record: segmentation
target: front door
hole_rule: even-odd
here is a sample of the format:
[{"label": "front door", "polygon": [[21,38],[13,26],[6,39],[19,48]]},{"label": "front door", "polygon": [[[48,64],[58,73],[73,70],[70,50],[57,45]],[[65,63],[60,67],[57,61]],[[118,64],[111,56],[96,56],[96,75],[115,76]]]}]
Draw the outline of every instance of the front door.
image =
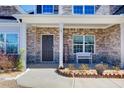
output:
[{"label": "front door", "polygon": [[42,35],[42,61],[53,61],[53,35]]}]

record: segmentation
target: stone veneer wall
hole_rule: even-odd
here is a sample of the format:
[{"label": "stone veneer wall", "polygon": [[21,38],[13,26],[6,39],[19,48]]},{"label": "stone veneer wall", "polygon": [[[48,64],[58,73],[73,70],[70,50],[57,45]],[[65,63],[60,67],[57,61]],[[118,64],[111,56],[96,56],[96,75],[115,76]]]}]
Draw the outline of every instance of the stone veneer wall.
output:
[{"label": "stone veneer wall", "polygon": [[32,27],[34,26],[30,27],[29,28],[27,32],[27,42],[28,40],[27,45],[28,43],[27,48],[27,59],[29,63],[37,63],[41,62],[41,36],[44,35],[54,35],[54,47],[53,45],[54,49],[54,62],[58,62],[58,57],[59,59],[58,55],[59,57],[59,29],[57,28],[51,28],[47,27],[49,28],[45,27]]},{"label": "stone veneer wall", "polygon": [[97,11],[96,9],[96,15],[110,15],[111,14],[110,10],[110,6],[108,5],[103,5],[99,6],[98,10],[96,7]]},{"label": "stone veneer wall", "polygon": [[117,25],[110,27],[104,30],[105,32],[105,46],[107,48],[103,51],[106,51],[108,54],[108,58],[109,62],[115,64],[120,63],[120,58],[121,60],[120,56],[121,58],[121,43],[120,34],[121,36],[120,31],[120,25]]},{"label": "stone veneer wall", "polygon": [[[114,61],[120,62],[120,29],[119,25],[115,25],[106,29],[92,29],[74,28],[64,28],[64,54],[67,62],[74,62],[75,60],[75,58],[73,52],[73,44],[72,46],[73,41],[72,37],[74,34],[77,35],[95,35],[95,53],[93,58],[94,58],[93,62],[97,61],[98,62],[103,61],[112,62],[116,62]],[[55,57],[54,61],[58,62],[59,58],[59,30],[58,28],[34,27],[32,26],[31,28],[30,26],[27,32],[27,54],[28,62],[31,63],[37,63],[41,62],[41,52],[40,48],[41,44],[40,45],[41,39],[41,35],[44,34],[53,34],[54,36],[54,51]]]},{"label": "stone veneer wall", "polygon": [[72,15],[72,5],[63,5],[61,6],[62,8],[62,15]]}]

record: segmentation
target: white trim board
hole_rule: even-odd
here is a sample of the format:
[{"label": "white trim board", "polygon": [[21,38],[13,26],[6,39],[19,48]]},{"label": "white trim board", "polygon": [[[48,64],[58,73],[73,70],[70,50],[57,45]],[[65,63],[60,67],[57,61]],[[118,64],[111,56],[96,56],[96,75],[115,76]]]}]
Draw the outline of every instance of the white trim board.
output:
[{"label": "white trim board", "polygon": [[124,23],[124,16],[122,15],[74,15],[76,16],[72,15],[39,15],[41,14],[32,15],[26,14],[28,15],[24,14],[17,14],[12,16],[16,17],[18,19],[22,19],[22,22],[27,23],[41,23],[52,24],[50,23],[54,24],[52,23],[57,24],[61,23],[66,24],[73,24],[71,23],[78,24],[117,24]]}]

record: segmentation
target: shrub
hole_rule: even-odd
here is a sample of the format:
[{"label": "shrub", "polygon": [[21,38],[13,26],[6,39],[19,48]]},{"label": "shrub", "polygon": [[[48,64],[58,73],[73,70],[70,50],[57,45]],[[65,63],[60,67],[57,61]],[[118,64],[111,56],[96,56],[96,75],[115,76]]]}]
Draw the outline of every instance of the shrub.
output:
[{"label": "shrub", "polygon": [[99,75],[102,75],[105,69],[106,70],[107,69],[105,65],[101,64],[97,64],[95,67],[96,70]]},{"label": "shrub", "polygon": [[109,68],[108,64],[103,64],[107,70],[108,68],[109,70]]},{"label": "shrub", "polygon": [[0,57],[0,69],[5,70],[12,69],[14,67],[14,63],[11,57],[7,56],[8,55],[1,54]]},{"label": "shrub", "polygon": [[75,66],[73,64],[69,64],[68,66],[69,70],[75,70]]},{"label": "shrub", "polygon": [[24,50],[22,49],[21,48],[19,58],[17,62],[16,63],[16,69],[20,71],[22,71],[24,67],[23,64],[23,60],[24,62],[23,58],[24,54]]},{"label": "shrub", "polygon": [[79,68],[81,70],[89,70],[89,68],[87,64],[81,64]]},{"label": "shrub", "polygon": [[118,66],[113,66],[112,69],[118,71],[120,70],[120,67]]}]

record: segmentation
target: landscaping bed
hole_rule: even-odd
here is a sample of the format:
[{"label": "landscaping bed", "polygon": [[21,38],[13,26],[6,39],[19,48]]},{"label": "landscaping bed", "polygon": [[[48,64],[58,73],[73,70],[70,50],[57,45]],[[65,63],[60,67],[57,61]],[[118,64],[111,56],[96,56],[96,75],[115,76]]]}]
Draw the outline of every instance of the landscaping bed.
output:
[{"label": "landscaping bed", "polygon": [[0,78],[13,78],[22,73],[21,71],[12,71],[8,72],[0,73]]},{"label": "landscaping bed", "polygon": [[107,66],[102,64],[99,64],[95,67],[97,68],[91,69],[89,69],[88,66],[83,64],[84,65],[81,65],[78,69],[73,66],[74,65],[69,65],[67,68],[61,69],[58,68],[56,71],[57,73],[63,76],[70,77],[85,78],[124,78],[124,70],[119,70],[118,68],[112,69],[104,69],[108,67]]},{"label": "landscaping bed", "polygon": [[63,76],[70,77],[84,78],[82,77],[87,78],[85,77],[90,78],[124,78],[124,71],[122,70],[118,71],[114,70],[105,70],[102,75],[97,74],[97,71],[95,70],[70,70],[66,68],[64,69],[57,69],[56,72],[61,75]]}]

